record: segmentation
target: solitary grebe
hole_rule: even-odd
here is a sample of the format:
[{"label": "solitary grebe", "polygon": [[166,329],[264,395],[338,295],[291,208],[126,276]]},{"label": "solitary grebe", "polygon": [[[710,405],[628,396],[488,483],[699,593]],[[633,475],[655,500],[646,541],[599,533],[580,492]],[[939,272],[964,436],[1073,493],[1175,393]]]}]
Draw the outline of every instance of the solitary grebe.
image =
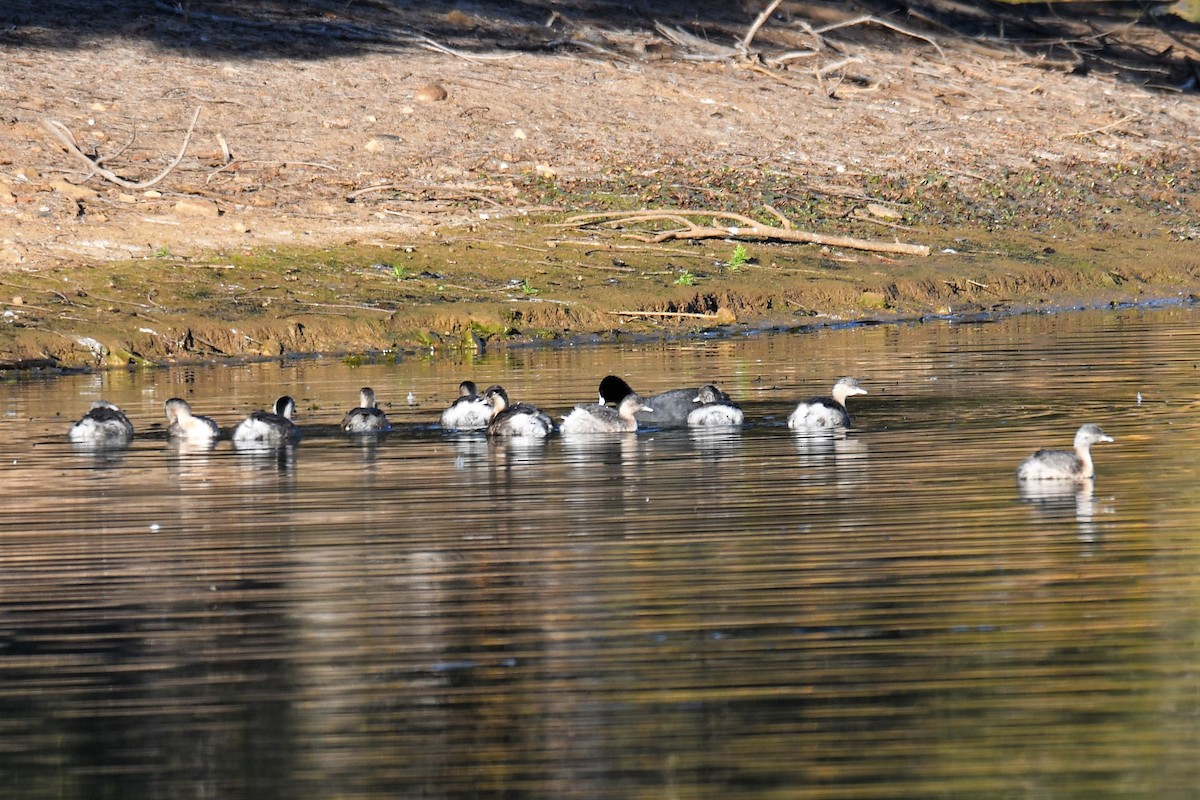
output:
[{"label": "solitary grebe", "polygon": [[96,400],[92,404],[88,412],[69,429],[69,441],[76,443],[104,447],[126,447],[134,437],[134,427],[127,417],[117,405],[104,400]]},{"label": "solitary grebe", "polygon": [[[645,404],[654,410],[640,412],[635,416],[641,424],[665,428],[686,426],[691,412],[696,409],[695,399],[700,389],[681,388],[667,391],[644,399]],[[599,402],[618,404],[626,396],[634,392],[627,382],[617,376],[609,375],[602,380],[599,386]],[[729,395],[713,387],[719,393],[719,402],[729,402]]]},{"label": "solitary grebe", "polygon": [[510,404],[508,396],[503,387],[496,385],[487,389],[483,397],[493,411],[486,430],[489,436],[506,436],[545,437],[553,432],[554,426],[550,417],[532,405],[523,403]]},{"label": "solitary grebe", "polygon": [[1094,467],[1090,452],[1090,445],[1102,442],[1114,442],[1113,438],[1104,433],[1097,424],[1084,424],[1077,432],[1074,438],[1073,451],[1044,449],[1038,451],[1024,460],[1017,469],[1017,477],[1019,481],[1051,480],[1082,480],[1092,478],[1094,474]]},{"label": "solitary grebe", "polygon": [[208,444],[218,440],[220,433],[220,429],[216,422],[207,416],[193,415],[189,402],[180,398],[170,398],[164,402],[164,411],[169,422],[167,433],[169,439],[194,444]]},{"label": "solitary grebe", "polygon": [[295,402],[291,396],[280,396],[274,404],[274,412],[254,411],[235,428],[231,437],[234,442],[270,444],[278,445],[295,442],[300,439],[300,428],[291,420],[296,408]]},{"label": "solitary grebe", "polygon": [[565,435],[582,434],[632,432],[637,430],[638,424],[635,414],[642,411],[650,412],[654,410],[635,393],[629,393],[621,400],[618,407],[614,408],[600,404],[589,404],[576,406],[563,420],[560,426],[560,432]]},{"label": "solitary grebe", "polygon": [[375,394],[372,388],[363,386],[360,390],[360,405],[347,412],[343,419],[341,427],[343,431],[354,433],[376,433],[390,431],[392,427],[384,412],[377,407]]},{"label": "solitary grebe", "polygon": [[744,421],[744,412],[735,404],[728,400],[728,396],[712,385],[705,385],[699,389],[693,401],[693,408],[686,419],[689,427],[741,426]]},{"label": "solitary grebe", "polygon": [[814,397],[800,403],[789,417],[787,425],[791,428],[812,428],[849,427],[852,421],[846,407],[846,401],[850,396],[868,394],[854,378],[843,377],[834,385],[831,397]]},{"label": "solitary grebe", "polygon": [[441,414],[441,425],[444,430],[481,430],[486,428],[491,414],[491,408],[484,398],[478,395],[476,384],[468,379],[459,385],[459,397]]}]

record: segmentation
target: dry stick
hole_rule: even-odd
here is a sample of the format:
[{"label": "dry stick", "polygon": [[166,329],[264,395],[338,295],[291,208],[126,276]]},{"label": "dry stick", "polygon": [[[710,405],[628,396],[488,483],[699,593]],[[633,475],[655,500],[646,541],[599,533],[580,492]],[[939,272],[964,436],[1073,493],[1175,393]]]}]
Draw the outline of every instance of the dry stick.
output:
[{"label": "dry stick", "polygon": [[132,189],[145,189],[156,185],[178,166],[183,159],[201,110],[199,105],[195,111],[186,133],[178,155],[166,168],[155,177],[147,181],[133,182],[121,178],[111,171],[100,166],[83,152],[75,142],[74,138],[67,127],[56,120],[44,119],[43,126],[68,152],[84,162],[97,174],[115,184]]},{"label": "dry stick", "polygon": [[813,34],[818,36],[845,27],[849,27],[866,23],[872,23],[887,28],[904,35],[924,41],[934,48],[945,61],[945,53],[935,40],[885,20],[870,15],[860,16],[860,17],[832,24],[813,30]]},{"label": "dry stick", "polygon": [[723,315],[715,314],[708,314],[688,312],[663,312],[641,311],[610,311],[609,314],[613,315],[637,317],[672,317],[706,319],[715,319]]},{"label": "dry stick", "polygon": [[875,242],[850,237],[829,235],[760,225],[753,229],[721,228],[696,226],[690,229],[663,232],[642,240],[656,243],[673,240],[686,240],[716,238],[730,238],[736,240],[769,240],[785,242],[804,243],[876,252],[927,256],[931,249],[925,245],[917,245],[898,242]]},{"label": "dry stick", "polygon": [[1135,112],[1111,123],[1094,129],[1067,134],[1063,134],[1061,138],[1066,138],[1081,137],[1104,132],[1121,126],[1125,123],[1136,119],[1143,115],[1139,112]]},{"label": "dry stick", "polygon": [[772,240],[785,242],[806,243],[876,252],[920,255],[924,256],[930,253],[929,246],[892,242],[876,242],[849,237],[823,234],[767,225],[740,214],[716,211],[692,211],[685,214],[716,219],[725,219],[740,223],[746,227],[721,227],[697,225],[679,214],[656,214],[646,211],[581,214],[568,219],[564,225],[576,226],[590,224],[617,226],[623,223],[651,221],[670,221],[683,224],[681,229],[645,235],[630,234],[640,241],[657,244],[665,241],[716,238],[739,240]]},{"label": "dry stick", "polygon": [[748,53],[750,44],[757,33],[782,2],[782,0],[773,0],[756,18],[739,44],[740,50],[744,53]]}]

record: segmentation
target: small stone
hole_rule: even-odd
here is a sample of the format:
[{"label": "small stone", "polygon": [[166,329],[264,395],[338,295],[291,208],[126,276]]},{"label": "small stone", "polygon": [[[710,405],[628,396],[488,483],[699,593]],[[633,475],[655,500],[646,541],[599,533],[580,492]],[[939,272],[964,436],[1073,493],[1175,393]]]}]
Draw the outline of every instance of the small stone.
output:
[{"label": "small stone", "polygon": [[418,88],[415,94],[415,99],[420,102],[437,102],[446,100],[448,97],[448,92],[443,86],[435,82],[430,82]]},{"label": "small stone", "polygon": [[323,121],[322,126],[326,128],[337,129],[347,129],[350,125],[350,120],[344,117],[340,117]]},{"label": "small stone", "polygon": [[869,214],[880,219],[894,220],[902,218],[903,214],[889,207],[880,204],[870,203],[865,207]]},{"label": "small stone", "polygon": [[216,203],[210,200],[199,198],[183,198],[174,205],[174,214],[181,216],[185,216],[209,218],[217,218],[220,213],[219,208]]},{"label": "small stone", "polygon": [[143,196],[150,199],[159,199],[163,197],[162,193],[159,191],[151,189],[144,192]]},{"label": "small stone", "polygon": [[376,138],[372,138],[365,143],[364,148],[371,153],[376,154],[381,152],[384,150],[385,146],[383,142]]},{"label": "small stone", "polygon": [[555,170],[548,165],[538,163],[535,168],[536,172],[539,177],[548,178],[556,177],[557,173]]},{"label": "small stone", "polygon": [[10,304],[16,306],[23,306],[24,302],[23,296],[19,295],[12,297]]},{"label": "small stone", "polygon": [[515,128],[512,133],[512,138],[519,140],[525,140],[526,136],[525,132],[520,128]]},{"label": "small stone", "polygon": [[89,188],[83,186],[72,184],[63,179],[57,179],[49,183],[50,188],[62,195],[74,200],[85,200],[94,198],[98,196],[97,192]]},{"label": "small stone", "polygon": [[118,201],[123,203],[132,204],[137,202],[137,197],[131,194],[122,192],[123,193],[118,193],[117,197]]}]

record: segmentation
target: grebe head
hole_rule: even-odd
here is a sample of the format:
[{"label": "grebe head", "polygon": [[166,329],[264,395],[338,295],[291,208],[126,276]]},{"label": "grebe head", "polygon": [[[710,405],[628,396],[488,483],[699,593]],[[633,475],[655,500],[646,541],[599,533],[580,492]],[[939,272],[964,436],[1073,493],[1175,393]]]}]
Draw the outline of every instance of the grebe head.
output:
[{"label": "grebe head", "polygon": [[497,385],[493,385],[486,390],[484,394],[484,400],[493,409],[493,415],[497,414],[504,410],[509,404],[509,399],[506,390],[501,386]]},{"label": "grebe head", "polygon": [[832,396],[838,403],[844,406],[847,398],[851,396],[868,394],[867,390],[861,386],[855,378],[849,377],[843,377],[837,381],[833,389]]},{"label": "grebe head", "polygon": [[1112,436],[1107,435],[1097,424],[1084,424],[1077,432],[1074,439],[1074,446],[1077,450],[1083,448],[1087,448],[1096,443],[1110,443],[1115,441]]},{"label": "grebe head", "polygon": [[289,420],[294,416],[296,409],[296,403],[292,397],[286,395],[278,398],[274,405],[274,413]]},{"label": "grebe head", "polygon": [[699,388],[697,395],[693,402],[701,405],[705,405],[722,402],[724,394],[714,385],[709,384]]},{"label": "grebe head", "polygon": [[376,400],[376,396],[372,388],[368,387],[362,387],[360,390],[360,408],[364,408],[369,409],[376,408],[377,404]]},{"label": "grebe head", "polygon": [[175,397],[169,399],[164,402],[164,411],[169,423],[174,423],[182,419],[186,419],[192,416],[192,412],[189,403],[184,399]]},{"label": "grebe head", "polygon": [[459,386],[459,397],[472,398],[477,397],[478,393],[476,384],[472,381],[468,380],[463,380]]},{"label": "grebe head", "polygon": [[649,412],[653,412],[653,408],[647,405],[643,399],[635,393],[629,393],[619,402],[618,411],[619,416],[627,420],[634,419],[634,415],[642,411]]}]

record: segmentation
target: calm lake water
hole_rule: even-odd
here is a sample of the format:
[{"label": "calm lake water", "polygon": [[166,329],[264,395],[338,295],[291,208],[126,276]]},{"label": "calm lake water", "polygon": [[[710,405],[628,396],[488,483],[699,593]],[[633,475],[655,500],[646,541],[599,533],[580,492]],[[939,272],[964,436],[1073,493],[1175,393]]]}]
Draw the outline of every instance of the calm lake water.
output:
[{"label": "calm lake water", "polygon": [[[1200,309],[1169,308],[1019,317],[987,324],[891,325],[634,346],[511,351],[463,363],[416,359],[353,368],[337,361],[121,372],[0,382],[0,784],[4,798],[1001,798],[1196,797],[1200,770]],[[744,405],[749,424],[734,434],[642,431],[633,436],[514,445],[440,432],[435,422],[463,378],[495,384],[558,415],[593,397],[604,374],[621,374],[643,394],[714,381]],[[165,442],[162,401],[178,394],[227,428],[284,392],[298,398],[304,442],[282,452],[180,451]],[[1095,486],[1026,497],[1014,482],[1015,464],[1039,446],[1067,447],[1081,422],[1098,422],[1117,442],[1097,446]],[[871,394],[850,400],[856,426],[844,438],[795,436],[785,422],[798,399],[827,391],[842,374],[857,375]],[[128,451],[74,451],[66,428],[99,396],[121,404],[139,431]],[[375,388],[398,430],[379,441],[347,438],[335,427],[364,384]]]}]

